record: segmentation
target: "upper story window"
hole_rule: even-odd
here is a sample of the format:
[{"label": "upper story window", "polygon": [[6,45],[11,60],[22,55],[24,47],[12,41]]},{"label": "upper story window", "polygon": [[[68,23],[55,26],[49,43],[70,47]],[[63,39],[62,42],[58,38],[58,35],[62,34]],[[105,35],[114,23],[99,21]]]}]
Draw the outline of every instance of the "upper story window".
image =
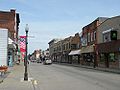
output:
[{"label": "upper story window", "polygon": [[85,36],[81,37],[81,45],[83,46],[87,46],[87,35],[83,35]]},{"label": "upper story window", "polygon": [[78,50],[80,48],[80,44],[78,42],[77,47]]},{"label": "upper story window", "polygon": [[66,44],[62,45],[62,49],[65,50],[65,45]]},{"label": "upper story window", "polygon": [[88,42],[90,42],[90,33],[88,33]]},{"label": "upper story window", "polygon": [[71,44],[71,49],[77,49],[77,44]]},{"label": "upper story window", "polygon": [[110,37],[110,33],[106,33],[104,34],[103,35],[103,42],[107,42],[111,41]]},{"label": "upper story window", "polygon": [[71,45],[69,41],[69,50],[71,47]]},{"label": "upper story window", "polygon": [[70,47],[67,45],[69,45],[67,42],[66,46],[66,50]]},{"label": "upper story window", "polygon": [[61,51],[61,46],[59,46],[59,51]]},{"label": "upper story window", "polygon": [[94,36],[92,31],[91,36],[91,43],[93,40],[93,36]]},{"label": "upper story window", "polygon": [[96,31],[94,31],[94,42],[96,39]]}]

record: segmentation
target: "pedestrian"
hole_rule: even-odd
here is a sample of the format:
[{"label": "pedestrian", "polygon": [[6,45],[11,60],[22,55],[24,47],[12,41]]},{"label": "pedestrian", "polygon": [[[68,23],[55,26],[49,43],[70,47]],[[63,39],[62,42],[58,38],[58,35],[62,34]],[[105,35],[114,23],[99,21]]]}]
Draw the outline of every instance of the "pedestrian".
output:
[{"label": "pedestrian", "polygon": [[20,65],[20,56],[18,56],[18,61]]},{"label": "pedestrian", "polygon": [[15,63],[19,65],[20,63],[20,56],[18,56],[18,61]]},{"label": "pedestrian", "polygon": [[27,61],[28,65],[30,61],[28,59]]}]

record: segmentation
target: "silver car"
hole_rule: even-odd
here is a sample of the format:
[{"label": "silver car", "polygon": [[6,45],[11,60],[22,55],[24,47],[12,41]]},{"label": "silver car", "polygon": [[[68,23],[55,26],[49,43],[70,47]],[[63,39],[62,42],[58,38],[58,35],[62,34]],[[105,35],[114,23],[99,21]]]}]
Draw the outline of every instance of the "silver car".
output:
[{"label": "silver car", "polygon": [[45,65],[51,65],[52,64],[52,60],[47,58],[43,61],[44,66]]}]

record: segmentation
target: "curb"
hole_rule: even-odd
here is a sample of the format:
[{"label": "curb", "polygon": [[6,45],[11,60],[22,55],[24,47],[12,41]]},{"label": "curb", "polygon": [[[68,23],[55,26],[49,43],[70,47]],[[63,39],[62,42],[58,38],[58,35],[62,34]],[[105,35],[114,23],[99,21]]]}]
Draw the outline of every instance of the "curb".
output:
[{"label": "curb", "polygon": [[119,71],[115,70],[117,71],[111,70],[109,70],[105,68],[100,68],[96,67],[96,68],[86,66],[78,65],[69,64],[63,63],[55,63],[53,64],[66,65],[76,67],[78,67],[90,69],[97,70],[105,72],[113,73],[118,74],[120,74],[120,71]]}]

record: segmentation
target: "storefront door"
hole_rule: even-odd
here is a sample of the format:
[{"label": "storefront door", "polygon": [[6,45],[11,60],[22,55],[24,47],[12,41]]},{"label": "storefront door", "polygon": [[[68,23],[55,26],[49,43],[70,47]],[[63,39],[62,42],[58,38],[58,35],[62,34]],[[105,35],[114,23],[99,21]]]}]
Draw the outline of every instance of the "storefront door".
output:
[{"label": "storefront door", "polygon": [[119,69],[120,67],[120,53],[118,56],[119,64]]}]

